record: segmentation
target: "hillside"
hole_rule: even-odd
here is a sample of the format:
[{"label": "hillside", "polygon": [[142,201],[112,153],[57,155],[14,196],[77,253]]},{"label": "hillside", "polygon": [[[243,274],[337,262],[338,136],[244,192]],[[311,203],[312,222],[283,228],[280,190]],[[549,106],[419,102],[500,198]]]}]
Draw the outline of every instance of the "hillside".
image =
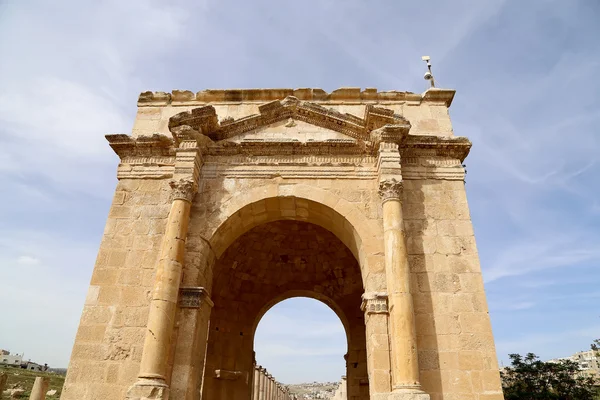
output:
[{"label": "hillside", "polygon": [[341,382],[314,382],[308,383],[286,385],[290,390],[291,394],[296,394],[300,400],[327,399],[331,398],[334,394],[340,383]]},{"label": "hillside", "polygon": [[25,369],[9,367],[0,367],[0,373],[6,373],[8,377],[7,380],[6,389],[10,389],[17,386],[26,390],[22,398],[27,399],[29,396],[36,377],[41,376],[49,377],[49,386],[48,390],[57,390],[57,394],[54,396],[47,396],[47,399],[58,399],[60,396],[65,377],[66,376],[54,373],[46,372],[30,371]]}]

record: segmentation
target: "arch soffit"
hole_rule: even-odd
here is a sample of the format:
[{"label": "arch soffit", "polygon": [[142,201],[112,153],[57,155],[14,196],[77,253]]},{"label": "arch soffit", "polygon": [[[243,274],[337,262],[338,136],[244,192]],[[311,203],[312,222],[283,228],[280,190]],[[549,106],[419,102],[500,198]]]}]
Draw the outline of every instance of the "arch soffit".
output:
[{"label": "arch soffit", "polygon": [[255,188],[238,195],[233,195],[221,203],[221,207],[207,217],[204,236],[211,246],[217,259],[240,236],[254,227],[264,223],[285,219],[300,220],[316,224],[335,234],[351,251],[359,263],[364,281],[370,256],[383,254],[383,227],[378,220],[369,219],[353,204],[333,193],[318,187],[302,184],[285,184],[274,183]]},{"label": "arch soffit", "polygon": [[350,341],[350,322],[344,312],[334,300],[323,294],[311,291],[301,290],[292,290],[283,293],[277,296],[262,307],[256,317],[252,329],[252,340],[254,343],[256,331],[260,322],[266,313],[274,306],[286,300],[294,298],[309,298],[321,302],[331,309],[337,316],[342,324],[346,335],[346,341],[347,347],[349,347]]}]

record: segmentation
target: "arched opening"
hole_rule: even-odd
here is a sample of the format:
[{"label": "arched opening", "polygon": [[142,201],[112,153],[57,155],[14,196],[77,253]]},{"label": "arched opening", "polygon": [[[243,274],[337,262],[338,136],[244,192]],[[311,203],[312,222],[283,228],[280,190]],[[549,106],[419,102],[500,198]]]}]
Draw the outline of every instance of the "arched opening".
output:
[{"label": "arched opening", "polygon": [[[335,234],[319,225],[304,220],[288,219],[277,219],[256,225],[235,239],[222,253],[215,263],[213,273],[212,297],[214,304],[211,314],[203,386],[203,399],[251,399],[254,366],[256,362],[254,344],[255,331],[263,315],[276,304],[291,297],[307,297],[316,299],[328,305],[338,316],[345,328],[348,343],[345,361],[345,374],[348,378],[348,398],[368,398],[368,387],[364,315],[360,308],[362,295],[364,291],[361,269],[355,255]],[[277,378],[277,371],[271,371],[273,375]]]},{"label": "arched opening", "polygon": [[261,318],[255,333],[254,348],[257,364],[267,368],[281,382],[285,384],[294,384],[314,382],[338,382],[341,376],[346,374],[346,365],[344,357],[348,350],[348,341],[346,329],[337,312],[321,301],[305,297],[292,297],[276,304],[267,311]]}]

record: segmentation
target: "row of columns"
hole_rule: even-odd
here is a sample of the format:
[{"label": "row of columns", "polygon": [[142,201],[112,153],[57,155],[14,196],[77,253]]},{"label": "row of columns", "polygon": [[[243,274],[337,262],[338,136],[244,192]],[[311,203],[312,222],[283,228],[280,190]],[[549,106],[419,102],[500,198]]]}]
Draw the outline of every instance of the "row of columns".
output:
[{"label": "row of columns", "polygon": [[252,384],[252,400],[295,400],[296,396],[291,394],[287,388],[278,383],[275,379],[266,369],[259,365],[254,365],[254,372]]}]

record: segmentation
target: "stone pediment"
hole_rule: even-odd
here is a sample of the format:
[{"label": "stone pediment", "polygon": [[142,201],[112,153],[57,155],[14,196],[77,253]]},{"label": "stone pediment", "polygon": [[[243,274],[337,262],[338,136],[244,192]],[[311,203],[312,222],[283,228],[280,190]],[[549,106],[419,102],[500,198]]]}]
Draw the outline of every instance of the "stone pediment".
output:
[{"label": "stone pediment", "polygon": [[372,132],[384,127],[390,132],[405,136],[410,128],[410,124],[407,120],[390,109],[370,105],[366,106],[364,116],[361,117],[331,109],[312,102],[302,101],[293,96],[289,96],[282,100],[275,100],[259,106],[259,114],[254,114],[237,119],[229,118],[219,121],[215,108],[210,105],[179,113],[169,119],[169,129],[174,133],[180,126],[188,126],[217,142],[226,140],[235,142],[239,142],[245,138],[250,140],[279,138],[283,140],[296,138],[303,141],[311,139],[320,141],[353,139],[360,142],[373,142]]},{"label": "stone pediment", "polygon": [[302,143],[314,141],[326,141],[355,140],[342,133],[327,129],[295,119],[290,117],[289,119],[276,122],[263,127],[244,133],[234,136],[228,140],[237,143],[245,141],[259,140],[274,141],[288,141],[290,140],[302,142]]}]

